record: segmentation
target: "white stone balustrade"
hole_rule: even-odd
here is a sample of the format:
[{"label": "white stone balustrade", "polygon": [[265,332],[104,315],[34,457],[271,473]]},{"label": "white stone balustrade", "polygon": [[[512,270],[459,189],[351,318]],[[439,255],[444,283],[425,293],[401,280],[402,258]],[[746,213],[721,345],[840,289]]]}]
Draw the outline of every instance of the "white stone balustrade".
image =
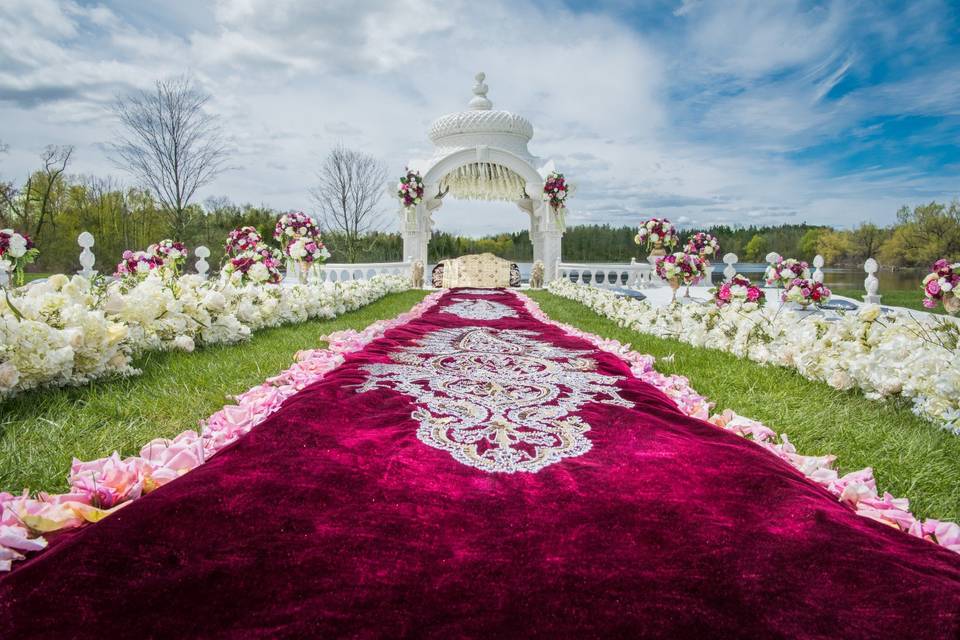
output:
[{"label": "white stone balustrade", "polygon": [[354,264],[342,263],[327,263],[320,268],[317,277],[320,282],[341,282],[357,280],[365,280],[381,274],[411,275],[412,262],[394,262],[392,263],[358,263]]},{"label": "white stone balustrade", "polygon": [[651,265],[644,263],[638,263],[633,259],[630,264],[589,264],[557,263],[557,273],[559,278],[568,279],[577,284],[589,284],[594,286],[610,288],[615,287],[635,287],[640,288],[650,286],[653,282]]},{"label": "white stone balustrade", "polygon": [[195,264],[195,267],[198,275],[205,279],[208,277],[209,268],[209,264],[206,259],[210,257],[210,251],[208,247],[204,246],[198,246],[194,252],[195,256],[198,258]]},{"label": "white stone balustrade", "polygon": [[85,231],[79,234],[77,241],[82,250],[79,257],[81,268],[77,273],[85,278],[92,278],[96,275],[97,271],[93,268],[95,264],[95,254],[90,250],[95,244],[95,237],[89,232]]}]

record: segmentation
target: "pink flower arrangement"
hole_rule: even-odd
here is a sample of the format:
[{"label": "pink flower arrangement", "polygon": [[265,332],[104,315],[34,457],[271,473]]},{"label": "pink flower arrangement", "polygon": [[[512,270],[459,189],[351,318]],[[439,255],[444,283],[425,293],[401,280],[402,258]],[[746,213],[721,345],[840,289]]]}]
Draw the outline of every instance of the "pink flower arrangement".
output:
[{"label": "pink flower arrangement", "polygon": [[223,270],[224,274],[232,281],[238,284],[254,283],[259,284],[265,283],[277,284],[283,279],[279,269],[283,260],[280,251],[261,243],[236,254],[229,259]]},{"label": "pink flower arrangement", "polygon": [[821,304],[827,301],[831,296],[831,291],[821,282],[815,280],[803,278],[796,278],[790,282],[781,296],[782,301],[787,302],[792,302],[803,307],[809,306],[811,304]]},{"label": "pink flower arrangement", "polygon": [[791,258],[785,259],[779,256],[777,262],[770,264],[767,268],[765,274],[765,281],[768,286],[775,286],[779,285],[787,288],[794,280],[809,278],[809,267],[808,263]]},{"label": "pink flower arrangement", "polygon": [[124,280],[141,280],[153,271],[163,266],[163,261],[150,253],[143,251],[133,251],[128,249],[123,252],[121,261],[117,265],[114,276]]},{"label": "pink flower arrangement", "polygon": [[419,171],[407,169],[407,173],[401,177],[397,186],[397,196],[401,204],[405,209],[409,210],[421,203],[424,196],[424,184]]},{"label": "pink flower arrangement", "polygon": [[22,285],[24,280],[24,265],[34,262],[39,252],[35,247],[33,242],[28,235],[19,233],[11,229],[0,229],[0,269],[14,273],[16,284]]},{"label": "pink flower arrangement", "polygon": [[304,213],[295,211],[284,214],[278,221],[273,236],[280,242],[283,254],[296,261],[306,263],[321,262],[331,255],[321,240],[320,229],[312,219]]},{"label": "pink flower arrangement", "polygon": [[720,244],[716,237],[710,234],[703,232],[699,232],[692,236],[688,241],[685,248],[685,252],[698,254],[702,258],[708,262],[720,253]]},{"label": "pink flower arrangement", "polygon": [[566,181],[564,175],[556,171],[552,171],[548,176],[545,182],[542,198],[544,202],[548,202],[551,207],[558,211],[566,207],[565,202],[573,190],[573,186]]},{"label": "pink flower arrangement", "polygon": [[157,243],[148,246],[147,251],[153,258],[160,262],[162,266],[171,270],[175,273],[179,273],[189,253],[185,245],[181,242],[168,239],[164,239]]},{"label": "pink flower arrangement", "polygon": [[657,276],[669,282],[682,283],[691,286],[701,281],[706,275],[706,263],[700,256],[694,253],[677,252],[657,259],[655,268]]},{"label": "pink flower arrangement", "polygon": [[645,246],[648,250],[661,246],[671,249],[679,243],[679,237],[676,229],[672,223],[666,218],[651,218],[642,222],[634,239],[637,245]]},{"label": "pink flower arrangement", "polygon": [[225,246],[225,254],[230,257],[234,257],[247,250],[255,248],[263,242],[262,237],[254,227],[250,226],[246,226],[232,230],[229,232]]},{"label": "pink flower arrangement", "polygon": [[923,305],[927,308],[935,308],[939,302],[943,302],[945,309],[951,313],[956,313],[960,308],[960,304],[957,300],[955,291],[960,282],[960,263],[951,263],[944,259],[940,259],[933,264],[930,273],[924,277],[922,284],[924,291]]},{"label": "pink flower arrangement", "polygon": [[737,273],[733,278],[723,283],[719,287],[712,289],[713,299],[718,308],[734,302],[753,303],[763,307],[766,301],[764,292],[762,288],[751,283],[749,279]]}]

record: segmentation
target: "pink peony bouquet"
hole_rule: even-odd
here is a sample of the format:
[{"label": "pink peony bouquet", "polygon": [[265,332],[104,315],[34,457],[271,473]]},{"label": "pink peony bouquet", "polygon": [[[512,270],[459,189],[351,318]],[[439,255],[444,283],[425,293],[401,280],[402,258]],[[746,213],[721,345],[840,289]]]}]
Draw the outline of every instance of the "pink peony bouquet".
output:
[{"label": "pink peony bouquet", "polygon": [[656,259],[656,275],[669,282],[691,286],[701,281],[706,275],[706,263],[698,254],[679,252]]},{"label": "pink peony bouquet", "polygon": [[812,304],[821,304],[827,301],[831,296],[831,291],[822,283],[811,279],[803,278],[796,278],[790,282],[781,295],[782,302],[792,302],[802,307],[806,307]]},{"label": "pink peony bouquet", "polygon": [[720,307],[736,302],[745,303],[754,303],[762,307],[766,301],[765,294],[762,288],[751,283],[749,279],[737,273],[732,279],[711,290],[715,304]]},{"label": "pink peony bouquet", "polygon": [[283,279],[279,269],[283,262],[283,257],[280,251],[262,243],[244,250],[229,258],[223,269],[224,274],[232,283],[241,285],[250,283],[259,284],[277,284]]},{"label": "pink peony bouquet", "polygon": [[544,185],[542,199],[556,210],[564,209],[566,200],[573,191],[573,186],[566,181],[563,174],[555,171],[548,175]]},{"label": "pink peony bouquet", "polygon": [[685,247],[685,252],[690,253],[696,253],[708,262],[720,254],[720,245],[718,240],[713,235],[703,232],[699,232],[692,236],[688,241]]},{"label": "pink peony bouquet", "polygon": [[675,227],[667,218],[652,218],[641,223],[634,239],[637,245],[645,246],[649,250],[657,247],[661,245],[667,248],[672,248],[678,244],[679,238]]},{"label": "pink peony bouquet", "polygon": [[931,266],[931,273],[925,276],[922,282],[924,291],[923,305],[927,308],[935,308],[938,302],[942,302],[949,313],[953,314],[960,310],[960,302],[955,291],[960,283],[960,263],[951,263],[944,259],[939,259]]},{"label": "pink peony bouquet", "polygon": [[397,196],[402,206],[409,210],[421,203],[424,195],[424,184],[421,176],[418,171],[408,169],[406,174],[400,178],[397,188]]},{"label": "pink peony bouquet", "polygon": [[133,251],[128,249],[123,252],[121,261],[117,265],[114,276],[126,281],[137,281],[143,279],[152,272],[159,269],[163,266],[163,261],[151,252],[143,251]]},{"label": "pink peony bouquet", "polygon": [[157,243],[149,245],[146,252],[156,259],[165,268],[170,269],[174,274],[179,273],[189,253],[185,245],[181,242],[175,241],[169,239],[165,239]]},{"label": "pink peony bouquet", "polygon": [[246,226],[232,230],[229,233],[225,245],[225,254],[229,257],[233,257],[245,251],[255,248],[264,242],[262,237],[254,227],[250,226]]},{"label": "pink peony bouquet", "polygon": [[14,274],[16,285],[22,285],[24,280],[24,266],[34,262],[39,253],[29,235],[19,233],[11,229],[0,229],[0,269]]},{"label": "pink peony bouquet", "polygon": [[765,272],[765,281],[768,286],[781,286],[786,289],[794,280],[801,279],[806,279],[810,277],[809,268],[808,263],[791,258],[785,260],[781,257],[775,263],[771,263],[767,268]]}]

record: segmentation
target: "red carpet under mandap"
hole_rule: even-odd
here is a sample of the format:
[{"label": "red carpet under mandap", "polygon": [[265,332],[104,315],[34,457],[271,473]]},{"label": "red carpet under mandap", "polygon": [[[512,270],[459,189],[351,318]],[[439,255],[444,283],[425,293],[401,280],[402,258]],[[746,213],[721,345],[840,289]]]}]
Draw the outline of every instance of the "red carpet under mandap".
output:
[{"label": "red carpet under mandap", "polygon": [[506,291],[461,289],[448,292],[420,317],[389,330],[314,384],[287,400],[271,417],[201,466],[97,523],[55,538],[50,546],[0,579],[0,638],[436,636],[440,637],[635,637],[872,638],[960,636],[960,555],[861,516],[764,448],[710,424],[684,415],[666,395],[633,376],[626,361],[531,315],[517,296]]}]

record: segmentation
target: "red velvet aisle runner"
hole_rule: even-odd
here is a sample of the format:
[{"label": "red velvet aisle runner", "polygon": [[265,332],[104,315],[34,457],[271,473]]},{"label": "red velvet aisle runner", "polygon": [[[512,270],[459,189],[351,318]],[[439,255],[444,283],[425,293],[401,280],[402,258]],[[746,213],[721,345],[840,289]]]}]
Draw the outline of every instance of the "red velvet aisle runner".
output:
[{"label": "red velvet aisle runner", "polygon": [[453,291],[421,318],[388,332],[318,383],[295,396],[261,426],[201,467],[30,560],[0,581],[0,638],[141,637],[523,636],[742,637],[957,637],[960,629],[960,557],[858,515],[755,444],[680,413],[664,395],[634,378],[622,361],[531,317],[511,293]]}]

